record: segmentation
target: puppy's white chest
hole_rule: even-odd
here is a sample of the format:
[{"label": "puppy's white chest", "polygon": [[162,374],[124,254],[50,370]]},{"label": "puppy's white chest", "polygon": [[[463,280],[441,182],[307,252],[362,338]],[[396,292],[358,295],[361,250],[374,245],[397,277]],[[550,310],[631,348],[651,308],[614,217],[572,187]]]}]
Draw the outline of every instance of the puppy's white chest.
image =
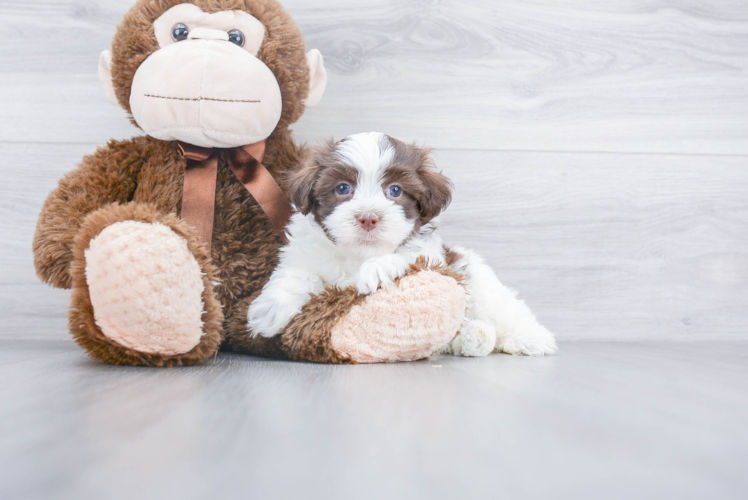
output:
[{"label": "puppy's white chest", "polygon": [[342,288],[355,285],[356,278],[364,262],[362,260],[341,255],[336,259],[336,265],[332,268],[328,268],[328,273],[322,277],[325,284],[337,286]]}]

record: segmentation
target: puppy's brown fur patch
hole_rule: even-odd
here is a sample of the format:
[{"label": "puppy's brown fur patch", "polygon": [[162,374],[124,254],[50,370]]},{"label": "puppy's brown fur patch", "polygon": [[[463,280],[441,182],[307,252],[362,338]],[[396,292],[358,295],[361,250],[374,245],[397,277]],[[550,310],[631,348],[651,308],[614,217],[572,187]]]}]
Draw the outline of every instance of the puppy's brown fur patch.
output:
[{"label": "puppy's brown fur patch", "polygon": [[452,182],[445,176],[437,170],[432,158],[430,149],[418,147],[414,144],[408,144],[388,136],[389,140],[394,147],[395,153],[392,163],[385,173],[385,185],[395,183],[401,186],[404,192],[410,195],[417,203],[419,214],[419,227],[429,222],[447,208],[451,201],[453,188]]},{"label": "puppy's brown fur patch", "polygon": [[463,258],[463,255],[444,245],[443,247],[445,254],[445,259],[447,266],[451,266],[456,262]]}]

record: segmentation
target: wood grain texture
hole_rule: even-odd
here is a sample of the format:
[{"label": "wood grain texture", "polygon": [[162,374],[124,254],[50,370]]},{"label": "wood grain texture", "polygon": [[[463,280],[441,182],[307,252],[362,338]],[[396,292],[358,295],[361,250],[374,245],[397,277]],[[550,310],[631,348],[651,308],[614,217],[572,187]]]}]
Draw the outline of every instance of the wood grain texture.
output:
[{"label": "wood grain texture", "polygon": [[[490,2],[358,0],[347,2],[289,0],[284,3],[301,25],[310,46],[322,49],[331,75],[328,95],[295,128],[302,141],[375,129],[442,149],[438,159],[457,184],[456,200],[443,220],[446,240],[478,249],[496,269],[501,279],[518,290],[561,339],[728,339],[748,336],[747,230],[748,136],[748,4],[741,0],[706,3],[694,0],[581,1],[563,5],[549,0]],[[68,294],[40,284],[32,269],[31,240],[41,203],[63,174],[109,139],[137,135],[120,109],[105,102],[95,73],[100,50],[109,46],[113,31],[133,0],[5,0],[0,6],[0,185],[0,338],[65,338]]]},{"label": "wood grain texture", "polygon": [[0,343],[0,498],[22,500],[163,498],[168,499],[471,499],[705,499],[744,499],[748,481],[744,471],[748,455],[748,399],[748,342],[561,343],[557,357],[525,358],[496,354],[482,359],[436,357],[421,362],[371,366],[337,366],[268,361],[240,355],[219,355],[215,364],[166,370],[106,366],[92,362],[71,343]]},{"label": "wood grain texture", "polygon": [[[505,150],[614,151],[731,154],[748,154],[748,4],[742,0],[683,0],[581,1],[563,5],[553,0],[457,1],[356,0],[343,2],[289,0],[284,3],[301,25],[310,47],[321,49],[331,73],[328,93],[319,108],[311,110],[297,127],[301,139],[315,139],[322,135],[342,135],[375,129],[403,138],[418,138],[436,147]],[[94,1],[6,0],[0,6],[0,141],[87,142],[99,144],[112,137],[125,138],[134,132],[121,111],[105,102],[95,77],[99,52],[108,47],[115,27],[132,1]]]},{"label": "wood grain texture", "polygon": [[502,281],[518,290],[539,316],[561,339],[595,338],[604,339],[674,339],[746,338],[748,327],[748,185],[744,157],[530,153],[442,151],[437,160],[456,184],[456,199],[443,218],[443,236],[447,242],[472,247],[484,255]]},{"label": "wood grain texture", "polygon": [[[437,162],[456,183],[455,201],[442,217],[441,231],[448,244],[472,247],[486,257],[502,281],[515,288],[560,339],[745,339],[748,331],[748,201],[748,181],[744,157],[683,155],[544,153],[445,150],[437,153]],[[47,288],[35,277],[30,249],[37,214],[45,197],[62,175],[94,148],[87,145],[5,145],[0,145],[0,155],[11,164],[25,167],[12,172],[9,182],[0,185],[0,230],[5,236],[0,242],[0,290],[2,314],[6,319],[0,326],[0,338],[65,338],[66,329],[67,292]]]}]

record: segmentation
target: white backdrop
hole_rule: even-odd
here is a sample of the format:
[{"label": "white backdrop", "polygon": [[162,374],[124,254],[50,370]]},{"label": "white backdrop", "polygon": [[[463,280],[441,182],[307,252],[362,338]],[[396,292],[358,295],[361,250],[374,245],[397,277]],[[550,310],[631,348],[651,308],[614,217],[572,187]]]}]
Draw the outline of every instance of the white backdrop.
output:
[{"label": "white backdrop", "polygon": [[[748,3],[743,0],[628,0],[578,0],[570,3],[553,0],[348,0],[284,1],[303,29],[309,47],[323,51],[331,79],[325,99],[294,127],[298,141],[375,130],[437,148],[437,163],[456,181],[457,197],[442,221],[447,241],[473,247],[483,253],[505,283],[516,288],[559,339],[748,339]],[[122,110],[109,104],[100,91],[96,72],[99,52],[109,46],[115,28],[133,0],[0,0],[0,338],[66,338],[67,291],[52,290],[38,281],[33,271],[31,245],[36,218],[44,198],[66,171],[109,139],[136,135]]]}]

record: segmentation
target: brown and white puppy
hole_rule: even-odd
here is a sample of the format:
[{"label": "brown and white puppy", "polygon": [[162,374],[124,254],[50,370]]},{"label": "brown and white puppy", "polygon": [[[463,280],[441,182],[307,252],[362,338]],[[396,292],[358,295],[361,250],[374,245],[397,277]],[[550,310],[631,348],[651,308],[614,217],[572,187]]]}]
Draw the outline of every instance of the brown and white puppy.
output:
[{"label": "brown and white puppy", "polygon": [[[450,203],[452,192],[452,183],[435,169],[428,150],[407,144],[380,133],[355,134],[339,142],[328,141],[319,146],[316,151],[289,180],[289,195],[298,210],[288,227],[289,244],[281,250],[280,262],[261,294],[252,304],[248,313],[248,326],[252,334],[270,337],[280,333],[313,294],[318,294],[328,285],[341,287],[356,286],[360,294],[370,294],[379,288],[389,286],[423,255],[434,263],[446,264],[446,250],[436,230],[435,219]],[[542,355],[556,351],[553,335],[538,323],[529,308],[496,278],[492,271],[475,252],[460,248],[451,251],[460,255],[450,266],[464,275],[470,298],[466,317],[459,334],[446,350],[459,355],[482,356],[496,350],[518,354]]]}]

